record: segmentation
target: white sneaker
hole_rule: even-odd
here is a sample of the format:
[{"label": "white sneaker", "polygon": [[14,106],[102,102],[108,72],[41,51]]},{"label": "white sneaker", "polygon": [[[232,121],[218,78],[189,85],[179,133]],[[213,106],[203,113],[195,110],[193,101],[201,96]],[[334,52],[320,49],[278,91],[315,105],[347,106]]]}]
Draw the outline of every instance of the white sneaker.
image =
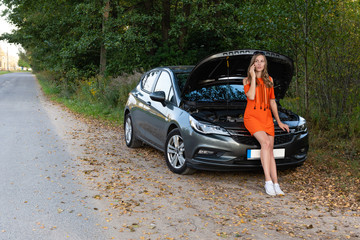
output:
[{"label": "white sneaker", "polygon": [[278,195],[286,195],[284,193],[280,188],[279,184],[277,183],[275,183],[274,186],[274,190],[277,196]]},{"label": "white sneaker", "polygon": [[274,187],[274,185],[272,181],[266,181],[265,184],[265,190],[268,195],[275,196],[276,194]]}]

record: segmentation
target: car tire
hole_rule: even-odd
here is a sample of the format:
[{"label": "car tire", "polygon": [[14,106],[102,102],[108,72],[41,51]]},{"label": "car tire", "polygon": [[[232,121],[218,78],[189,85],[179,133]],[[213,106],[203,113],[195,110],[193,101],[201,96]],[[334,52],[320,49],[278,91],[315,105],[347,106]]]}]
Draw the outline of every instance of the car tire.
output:
[{"label": "car tire", "polygon": [[186,174],[191,174],[195,172],[195,170],[187,166],[187,162],[185,156],[185,151],[184,142],[179,130],[178,129],[174,129],[168,134],[165,145],[165,157],[168,168],[173,172],[179,174],[188,175]]},{"label": "car tire", "polygon": [[128,147],[132,148],[136,148],[141,146],[142,144],[142,142],[136,138],[136,136],[134,132],[132,120],[130,113],[126,114],[124,122],[124,128],[125,142]]}]

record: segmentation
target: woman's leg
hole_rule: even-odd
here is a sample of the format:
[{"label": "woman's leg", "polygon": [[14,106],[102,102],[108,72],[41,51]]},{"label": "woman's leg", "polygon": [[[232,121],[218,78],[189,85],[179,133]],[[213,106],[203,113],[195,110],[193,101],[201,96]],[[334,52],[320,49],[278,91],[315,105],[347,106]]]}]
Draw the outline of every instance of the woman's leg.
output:
[{"label": "woman's leg", "polygon": [[254,136],[259,142],[261,146],[260,155],[262,165],[265,177],[265,189],[266,193],[270,195],[275,196],[276,194],[273,182],[272,181],[272,174],[273,176],[272,169],[273,167],[271,161],[271,157],[273,157],[273,152],[271,140],[267,133],[263,131],[259,131],[254,134]]},{"label": "woman's leg", "polygon": [[283,191],[281,189],[278,183],[277,170],[276,166],[276,162],[273,154],[274,142],[274,136],[269,136],[271,144],[271,149],[272,149],[271,153],[270,162],[270,170],[271,178],[274,184],[274,190],[277,196],[278,195],[285,195]]},{"label": "woman's leg", "polygon": [[273,157],[273,143],[271,143],[271,139],[267,133],[263,131],[259,131],[259,132],[254,133],[254,137],[257,139],[261,146],[260,156],[262,165],[264,172],[265,177],[265,181],[272,181],[273,173],[273,167],[271,161],[271,157]]},{"label": "woman's leg", "polygon": [[277,171],[275,159],[273,154],[274,142],[274,136],[272,136],[268,135],[268,136],[270,140],[270,149],[271,147],[270,156],[270,172],[271,178],[273,182],[274,183],[278,183]]}]

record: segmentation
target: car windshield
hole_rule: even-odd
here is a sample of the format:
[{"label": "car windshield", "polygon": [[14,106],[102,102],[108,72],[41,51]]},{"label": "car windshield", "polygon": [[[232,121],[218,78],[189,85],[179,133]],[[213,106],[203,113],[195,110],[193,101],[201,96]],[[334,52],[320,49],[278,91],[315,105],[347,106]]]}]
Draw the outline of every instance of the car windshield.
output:
[{"label": "car windshield", "polygon": [[201,101],[205,102],[226,101],[246,101],[246,96],[244,92],[244,86],[240,84],[226,84],[222,85],[219,85],[207,86],[197,90],[195,90],[185,95],[185,98],[190,101]]},{"label": "car windshield", "polygon": [[190,73],[188,72],[182,72],[180,73],[175,73],[176,80],[178,84],[180,91],[182,92],[188,77]]}]

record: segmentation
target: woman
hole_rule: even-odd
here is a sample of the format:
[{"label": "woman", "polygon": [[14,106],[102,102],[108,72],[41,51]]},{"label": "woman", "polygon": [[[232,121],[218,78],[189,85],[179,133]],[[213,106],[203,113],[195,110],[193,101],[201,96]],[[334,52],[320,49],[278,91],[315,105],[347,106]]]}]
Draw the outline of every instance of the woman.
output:
[{"label": "woman", "polygon": [[272,113],[280,128],[285,131],[289,132],[289,127],[280,121],[274,92],[273,82],[272,78],[268,75],[267,68],[267,61],[263,52],[255,52],[251,60],[248,70],[247,78],[243,79],[244,90],[247,97],[247,105],[244,116],[244,123],[249,132],[257,139],[261,146],[260,157],[265,177],[265,189],[266,193],[273,196],[276,195],[285,195],[278,183],[276,164],[273,153],[274,141],[274,125],[272,115]]}]

